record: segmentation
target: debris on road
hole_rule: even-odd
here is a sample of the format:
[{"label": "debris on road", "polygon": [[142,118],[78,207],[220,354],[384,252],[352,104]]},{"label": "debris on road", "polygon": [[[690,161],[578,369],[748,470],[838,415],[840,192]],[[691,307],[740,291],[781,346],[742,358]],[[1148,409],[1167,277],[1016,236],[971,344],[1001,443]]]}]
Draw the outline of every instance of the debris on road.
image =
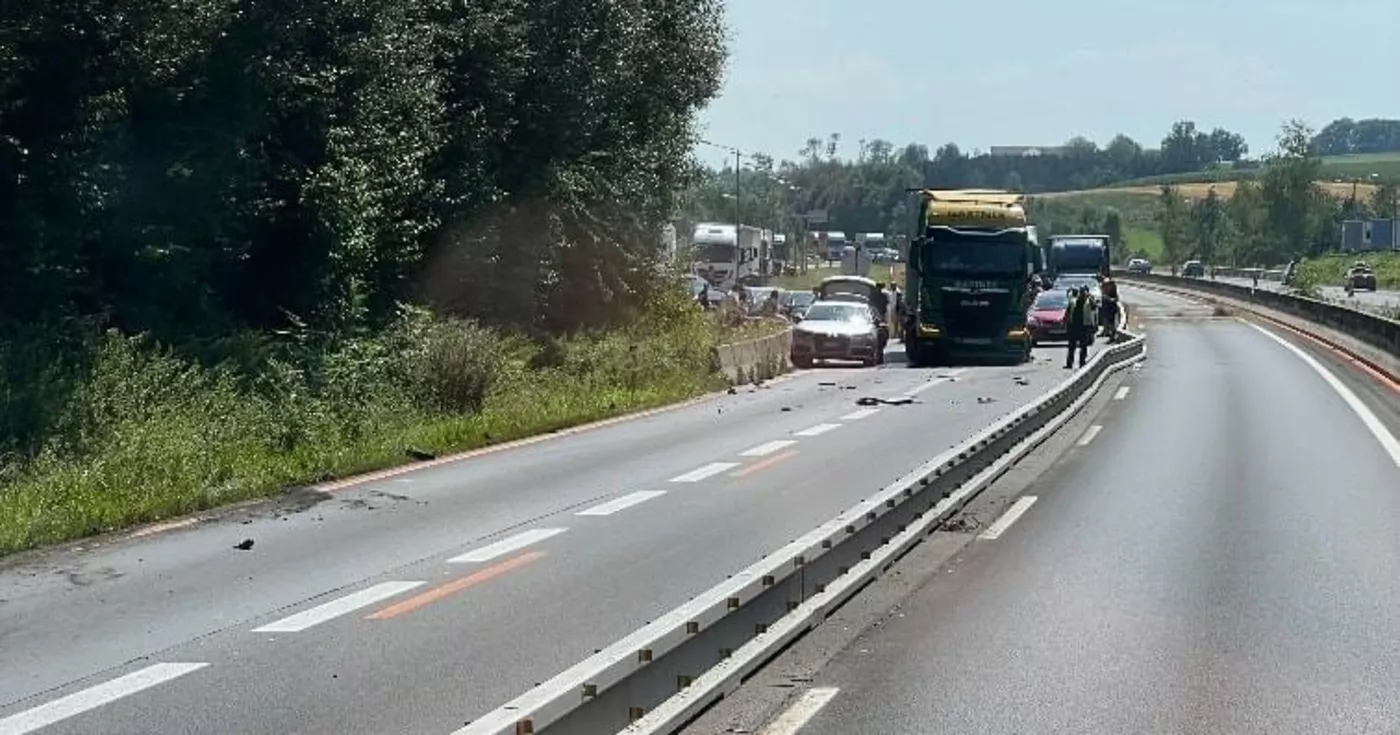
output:
[{"label": "debris on road", "polygon": [[249,538],[233,546],[234,550],[246,551],[251,549],[255,543],[253,539]]},{"label": "debris on road", "polygon": [[1015,376],[1013,379],[1016,384],[1020,386],[1027,386],[1030,384],[1027,378],[1023,376]]},{"label": "debris on road", "polygon": [[997,399],[989,397],[978,397],[977,400],[979,404],[988,404],[993,403],[997,401]]},{"label": "debris on road", "polygon": [[856,404],[862,406],[891,405],[908,405],[916,402],[913,397],[903,396],[892,399],[866,396],[856,400]]}]

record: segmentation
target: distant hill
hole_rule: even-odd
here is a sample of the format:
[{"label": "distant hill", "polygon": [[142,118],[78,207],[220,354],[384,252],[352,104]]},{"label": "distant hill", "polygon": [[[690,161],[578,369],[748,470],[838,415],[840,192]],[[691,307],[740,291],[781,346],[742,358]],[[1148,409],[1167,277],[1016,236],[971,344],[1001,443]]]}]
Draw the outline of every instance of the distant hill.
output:
[{"label": "distant hill", "polygon": [[[1400,180],[1400,152],[1326,156],[1321,159],[1323,173],[1330,179],[1346,183],[1348,193],[1351,180],[1365,181],[1374,177],[1381,179]],[[1232,182],[1254,178],[1263,169],[1247,166],[1137,178],[1121,181],[1104,188],[1120,189],[1144,186],[1156,187],[1166,184],[1188,184],[1214,182]]]}]

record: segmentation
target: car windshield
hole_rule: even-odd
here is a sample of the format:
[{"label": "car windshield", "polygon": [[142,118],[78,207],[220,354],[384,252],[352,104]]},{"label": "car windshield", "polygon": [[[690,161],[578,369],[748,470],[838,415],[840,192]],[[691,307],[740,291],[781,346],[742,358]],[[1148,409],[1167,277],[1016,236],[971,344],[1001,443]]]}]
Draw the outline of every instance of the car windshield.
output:
[{"label": "car windshield", "polygon": [[1034,304],[1034,308],[1039,309],[1062,309],[1068,307],[1068,295],[1067,291],[1047,291],[1039,294],[1035,299]]},{"label": "car windshield", "polygon": [[800,291],[788,292],[783,298],[783,304],[786,306],[792,306],[803,307],[811,305],[816,299],[816,295],[810,292]]},{"label": "car windshield", "polygon": [[806,321],[825,321],[854,322],[869,321],[869,313],[866,307],[855,305],[820,303],[811,307],[806,314]]},{"label": "car windshield", "polygon": [[697,250],[697,260],[709,263],[715,263],[732,262],[735,258],[737,250],[733,245],[713,244],[699,246]]},{"label": "car windshield", "polygon": [[963,237],[943,235],[934,239],[928,246],[921,248],[920,268],[929,273],[1003,275],[1023,275],[1027,273],[1027,249],[1024,241],[1003,237]]}]

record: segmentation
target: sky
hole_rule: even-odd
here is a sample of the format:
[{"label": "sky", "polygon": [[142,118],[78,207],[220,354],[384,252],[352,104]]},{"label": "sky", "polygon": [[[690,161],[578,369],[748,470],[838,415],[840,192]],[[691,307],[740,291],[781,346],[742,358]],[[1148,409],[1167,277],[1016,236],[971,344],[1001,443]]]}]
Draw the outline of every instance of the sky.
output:
[{"label": "sky", "polygon": [[[931,0],[725,0],[731,50],[722,94],[701,114],[701,136],[716,143],[793,160],[808,138],[841,134],[843,156],[855,155],[858,140],[880,138],[897,144],[924,143],[932,150],[950,141],[967,151],[998,145],[1056,145],[1078,134],[1104,144],[1120,131],[1154,148],[1176,120],[1191,119],[1203,128],[1224,127],[1245,136],[1253,155],[1272,149],[1278,129],[1287,119],[1300,118],[1316,129],[1339,117],[1400,117],[1400,0],[1177,0],[1167,3],[1132,0],[1001,0],[994,2]],[[726,161],[724,151],[702,145],[696,152],[711,165]]]}]

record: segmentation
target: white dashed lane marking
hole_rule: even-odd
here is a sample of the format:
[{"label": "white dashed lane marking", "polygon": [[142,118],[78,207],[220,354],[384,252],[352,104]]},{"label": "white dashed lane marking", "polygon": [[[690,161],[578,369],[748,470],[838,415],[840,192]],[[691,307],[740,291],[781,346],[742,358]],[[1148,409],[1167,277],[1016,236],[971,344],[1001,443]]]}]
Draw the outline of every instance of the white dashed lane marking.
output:
[{"label": "white dashed lane marking", "polygon": [[450,559],[447,563],[479,563],[488,561],[513,552],[565,532],[567,528],[543,528],[526,531]]},{"label": "white dashed lane marking", "polygon": [[671,479],[671,482],[678,483],[694,483],[725,472],[738,466],[740,463],[730,462],[715,462],[696,469],[692,471]]},{"label": "white dashed lane marking", "polygon": [[842,427],[839,424],[824,423],[801,431],[795,432],[795,436],[806,437],[815,437]]},{"label": "white dashed lane marking", "polygon": [[40,706],[0,719],[0,735],[24,735],[131,695],[207,667],[208,663],[158,663],[101,684],[82,690]]},{"label": "white dashed lane marking", "polygon": [[776,440],[758,446],[740,453],[740,456],[751,457],[760,457],[775,453],[798,443],[796,440]]},{"label": "white dashed lane marking", "polygon": [[577,513],[578,516],[608,516],[651,499],[665,495],[665,491],[638,491],[595,506]]},{"label": "white dashed lane marking", "polygon": [[421,581],[391,581],[384,582],[290,616],[252,630],[256,633],[286,633],[299,632],[362,608],[400,594],[426,584]]}]

